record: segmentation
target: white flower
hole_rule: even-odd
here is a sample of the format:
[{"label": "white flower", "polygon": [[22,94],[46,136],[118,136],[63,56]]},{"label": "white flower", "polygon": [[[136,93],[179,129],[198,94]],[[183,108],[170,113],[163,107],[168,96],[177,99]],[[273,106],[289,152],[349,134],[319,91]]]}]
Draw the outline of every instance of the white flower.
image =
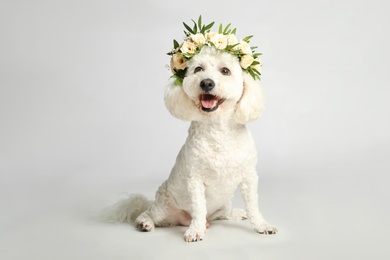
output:
[{"label": "white flower", "polygon": [[174,54],[171,59],[170,65],[172,73],[174,74],[177,72],[174,70],[182,70],[186,68],[186,63],[182,56],[178,54]]},{"label": "white flower", "polygon": [[215,46],[216,48],[221,50],[226,48],[228,43],[226,35],[219,34],[215,34],[210,40]]},{"label": "white flower", "polygon": [[228,45],[233,45],[238,43],[238,41],[235,35],[233,34],[229,34],[228,36],[227,34],[227,39]]},{"label": "white flower", "polygon": [[242,54],[252,54],[252,49],[251,49],[249,44],[247,42],[243,41],[242,40],[238,46],[239,49]]},{"label": "white flower", "polygon": [[198,46],[203,45],[205,44],[206,40],[205,36],[201,33],[199,33],[191,36],[191,40],[192,40],[194,44]]},{"label": "white flower", "polygon": [[209,32],[205,34],[205,36],[206,40],[210,40],[215,34],[216,36],[216,32]]},{"label": "white flower", "polygon": [[252,64],[254,60],[253,56],[249,55],[245,55],[241,58],[240,63],[241,67],[244,69],[246,69]]},{"label": "white flower", "polygon": [[191,54],[195,53],[197,47],[193,42],[187,41],[186,42],[185,41],[181,47],[180,46],[180,51],[184,54]]}]

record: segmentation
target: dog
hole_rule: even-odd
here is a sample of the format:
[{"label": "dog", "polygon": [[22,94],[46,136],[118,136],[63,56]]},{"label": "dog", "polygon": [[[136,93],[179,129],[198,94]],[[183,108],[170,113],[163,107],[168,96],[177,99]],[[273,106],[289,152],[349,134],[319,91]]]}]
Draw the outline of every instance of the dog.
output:
[{"label": "dog", "polygon": [[[248,219],[255,231],[261,234],[275,234],[277,229],[266,222],[258,208],[258,176],[256,171],[257,155],[255,144],[250,132],[245,124],[259,117],[263,109],[263,100],[259,82],[243,70],[235,56],[212,47],[204,46],[199,53],[191,58],[186,65],[187,71],[181,87],[172,83],[168,86],[165,95],[165,104],[170,113],[177,118],[191,122],[186,141],[179,153],[169,177],[158,189],[153,203],[140,195],[133,195],[117,204],[111,210],[111,217],[115,222],[124,220],[135,221],[136,227],[141,231],[151,231],[156,227],[174,226],[178,225],[188,226],[188,230],[184,233],[184,240],[188,242],[194,242],[203,240],[206,229],[212,221],[222,219],[240,220]],[[241,192],[246,210],[233,208],[230,201],[238,187]]]}]

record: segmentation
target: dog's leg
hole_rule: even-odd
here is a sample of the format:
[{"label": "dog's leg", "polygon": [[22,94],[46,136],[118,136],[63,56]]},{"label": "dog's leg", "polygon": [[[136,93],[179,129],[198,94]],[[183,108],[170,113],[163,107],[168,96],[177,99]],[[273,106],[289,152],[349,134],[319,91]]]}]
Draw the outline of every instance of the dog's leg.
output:
[{"label": "dog's leg", "polygon": [[152,216],[153,216],[152,211],[152,209],[154,205],[153,204],[150,208],[138,216],[135,221],[136,225],[137,228],[141,231],[149,232],[154,230],[155,226]]},{"label": "dog's leg", "polygon": [[158,227],[170,226],[179,225],[184,225],[189,226],[191,221],[191,216],[186,212],[181,209],[177,208],[175,200],[171,195],[167,188],[167,182],[164,182],[159,188],[156,194],[154,203],[144,212],[138,216],[135,222],[138,229],[142,231],[152,231],[155,226]]},{"label": "dog's leg", "polygon": [[[155,204],[153,204],[150,208],[138,216],[136,220],[135,219],[136,227],[141,231],[153,231],[155,227],[163,227],[177,225],[179,224],[177,220],[176,220],[177,216],[175,216],[176,218],[174,218],[168,214],[169,212],[169,208],[167,211],[167,208],[163,208],[159,205]],[[174,212],[174,210],[171,211]]]},{"label": "dog's leg", "polygon": [[203,238],[206,228],[206,221],[207,209],[205,195],[205,187],[203,183],[199,180],[194,180],[192,179],[189,184],[189,194],[191,203],[190,208],[191,206],[191,215],[192,219],[189,228],[184,235],[184,240],[187,242],[194,242],[203,240]]},{"label": "dog's leg", "polygon": [[155,227],[160,227],[176,225],[180,224],[179,220],[186,221],[185,216],[181,211],[174,208],[169,202],[166,198],[166,196],[160,196],[158,195],[156,200],[146,211],[139,215],[135,221],[137,228],[141,231],[152,231]]},{"label": "dog's leg", "polygon": [[240,188],[246,208],[247,215],[253,228],[255,229],[255,231],[261,234],[274,234],[278,231],[276,228],[266,222],[259,210],[258,205],[258,195],[257,191],[258,185],[258,178],[256,173],[249,178],[244,179],[242,183],[240,184]]}]

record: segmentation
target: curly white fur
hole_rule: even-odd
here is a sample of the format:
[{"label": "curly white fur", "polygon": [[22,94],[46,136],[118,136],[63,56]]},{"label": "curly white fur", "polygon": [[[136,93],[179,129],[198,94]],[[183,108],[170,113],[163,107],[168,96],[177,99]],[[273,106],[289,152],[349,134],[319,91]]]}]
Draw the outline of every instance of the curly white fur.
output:
[{"label": "curly white fur", "polygon": [[[165,103],[169,111],[176,117],[180,119],[191,121],[187,140],[179,153],[175,164],[168,179],[159,188],[156,194],[155,201],[149,205],[146,199],[135,196],[119,203],[110,209],[112,215],[111,220],[121,221],[135,218],[136,226],[143,231],[151,231],[156,226],[184,225],[189,227],[184,235],[185,241],[197,241],[202,240],[209,222],[218,219],[242,219],[249,218],[251,224],[257,232],[267,234],[276,233],[276,228],[268,224],[262,216],[258,208],[258,195],[257,191],[258,179],[256,170],[257,154],[254,142],[250,133],[244,123],[256,119],[260,114],[263,107],[263,100],[258,82],[242,70],[236,57],[229,54],[220,52],[213,48],[204,47],[201,52],[189,61],[187,74],[183,82],[183,87],[171,85],[167,88],[165,96]],[[200,97],[206,93],[219,98],[218,107],[210,112],[205,111]],[[237,187],[240,188],[247,210],[232,209],[230,201]],[[211,79],[214,83],[214,87],[206,92],[200,85],[204,79]],[[150,207],[146,208],[139,205],[140,200],[145,205]],[[222,68],[227,68],[230,73],[222,72]]]}]

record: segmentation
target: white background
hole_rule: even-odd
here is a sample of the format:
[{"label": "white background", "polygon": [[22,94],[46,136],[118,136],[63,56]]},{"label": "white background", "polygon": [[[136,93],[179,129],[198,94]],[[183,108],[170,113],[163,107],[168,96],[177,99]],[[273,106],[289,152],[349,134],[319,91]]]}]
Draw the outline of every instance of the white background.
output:
[{"label": "white background", "polygon": [[[389,9],[389,1],[328,0],[220,1],[71,1],[6,1],[0,3],[0,259],[158,259],[172,258],[197,259],[347,259],[388,259],[389,204],[390,136]],[[190,23],[200,15],[205,23],[215,21],[217,25],[232,23],[239,38],[254,34],[252,41],[263,54],[262,83],[266,100],[266,109],[262,118],[250,125],[259,150],[259,164],[261,209],[266,218],[281,230],[276,236],[266,237],[255,234],[247,222],[220,221],[212,224],[203,243],[186,244],[183,239],[184,227],[158,229],[152,233],[141,233],[129,224],[102,224],[87,219],[90,213],[120,197],[120,192],[141,193],[152,198],[159,184],[166,179],[187,133],[188,124],[172,117],[164,107],[163,94],[171,73],[166,69],[173,38],[181,42],[183,35],[182,21]],[[237,195],[234,201],[238,207],[243,204]]]}]

